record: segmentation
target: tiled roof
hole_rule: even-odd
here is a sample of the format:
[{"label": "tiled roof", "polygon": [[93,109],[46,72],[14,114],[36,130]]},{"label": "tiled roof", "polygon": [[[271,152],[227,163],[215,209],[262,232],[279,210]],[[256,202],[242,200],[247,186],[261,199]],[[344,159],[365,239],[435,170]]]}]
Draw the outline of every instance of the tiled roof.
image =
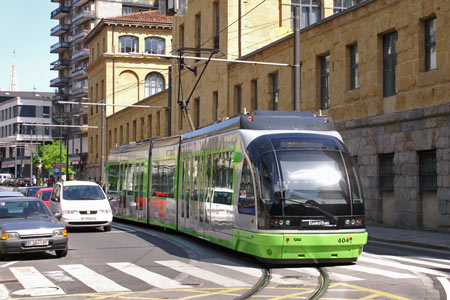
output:
[{"label": "tiled roof", "polygon": [[140,23],[163,24],[172,24],[172,17],[160,14],[157,10],[152,10],[150,11],[145,11],[133,13],[117,16],[118,17],[106,18],[103,20],[107,21],[123,22]]}]

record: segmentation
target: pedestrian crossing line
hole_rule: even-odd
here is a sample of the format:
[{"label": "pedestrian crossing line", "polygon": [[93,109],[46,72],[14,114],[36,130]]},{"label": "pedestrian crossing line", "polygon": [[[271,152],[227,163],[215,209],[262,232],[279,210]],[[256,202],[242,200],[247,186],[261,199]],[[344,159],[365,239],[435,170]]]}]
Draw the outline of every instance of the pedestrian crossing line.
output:
[{"label": "pedestrian crossing line", "polygon": [[391,260],[384,260],[380,259],[372,258],[366,256],[364,257],[360,257],[359,260],[363,262],[371,263],[388,267],[396,268],[406,270],[413,272],[423,273],[428,274],[439,276],[444,276],[444,277],[448,275],[448,273],[443,272],[426,268],[420,267],[404,264],[398,263]]},{"label": "pedestrian crossing line", "polygon": [[72,264],[70,265],[60,265],[58,266],[68,273],[82,282],[89,287],[97,292],[130,291],[130,290],[122,286],[102,275],[97,273],[81,264]]},{"label": "pedestrian crossing line", "polygon": [[438,280],[442,285],[444,289],[447,296],[446,300],[450,300],[450,283],[448,279],[448,278],[441,277],[437,277]]},{"label": "pedestrian crossing line", "polygon": [[404,262],[416,264],[424,265],[437,268],[446,269],[450,270],[450,264],[445,265],[445,264],[436,263],[414,259],[407,258],[395,256],[388,255],[384,255],[381,257],[385,258],[399,261]]},{"label": "pedestrian crossing line", "polygon": [[128,262],[120,262],[118,263],[106,263],[110,266],[120,271],[137,278],[145,282],[150,285],[154,286],[161,289],[170,289],[193,288],[188,285],[184,285],[179,282],[172,279],[146,269]]},{"label": "pedestrian crossing line", "polygon": [[[354,281],[358,281],[365,280],[365,279],[343,274],[338,273],[330,271],[330,269],[328,269],[329,278],[335,281],[341,282],[348,281],[352,282]],[[318,270],[313,268],[291,268],[287,269],[290,270],[310,275],[316,277],[320,276],[320,274]]]},{"label": "pedestrian crossing line", "polygon": [[156,261],[156,263],[160,264],[167,267],[171,268],[179,272],[187,274],[219,285],[227,287],[246,286],[250,286],[248,283],[223,276],[219,274],[212,272],[184,263],[180,261],[172,260],[166,261]]},{"label": "pedestrian crossing line", "polygon": [[57,286],[43,275],[39,271],[33,267],[11,267],[10,270],[16,278],[21,284],[24,288],[24,290],[17,291],[16,294],[25,295],[35,296],[48,295],[60,295],[65,293],[61,288]]},{"label": "pedestrian crossing line", "polygon": [[376,268],[362,266],[360,265],[352,265],[350,266],[340,266],[336,268],[339,268],[348,269],[348,270],[361,272],[388,277],[390,278],[399,279],[415,278],[417,277],[409,274],[394,272]]}]

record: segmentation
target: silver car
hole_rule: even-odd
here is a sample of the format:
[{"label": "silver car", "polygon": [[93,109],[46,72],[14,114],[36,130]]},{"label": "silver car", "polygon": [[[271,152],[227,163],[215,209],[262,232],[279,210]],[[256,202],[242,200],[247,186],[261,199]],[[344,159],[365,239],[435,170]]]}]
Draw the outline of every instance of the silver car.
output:
[{"label": "silver car", "polygon": [[42,200],[29,197],[9,197],[7,198],[0,198],[0,232],[1,236],[0,243],[0,259],[8,254],[15,253],[42,252],[51,250],[55,251],[57,257],[65,257],[68,252],[68,243],[67,230],[57,219],[60,215],[53,215]]}]

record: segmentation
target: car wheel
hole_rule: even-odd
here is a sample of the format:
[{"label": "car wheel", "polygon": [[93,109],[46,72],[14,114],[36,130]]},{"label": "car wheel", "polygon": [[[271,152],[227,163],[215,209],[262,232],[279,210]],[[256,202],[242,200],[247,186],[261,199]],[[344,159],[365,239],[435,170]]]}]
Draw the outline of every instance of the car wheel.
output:
[{"label": "car wheel", "polygon": [[67,256],[68,252],[68,249],[67,248],[63,250],[55,250],[56,256],[59,258]]},{"label": "car wheel", "polygon": [[106,232],[111,231],[112,225],[107,225],[109,226],[104,226],[104,231]]}]

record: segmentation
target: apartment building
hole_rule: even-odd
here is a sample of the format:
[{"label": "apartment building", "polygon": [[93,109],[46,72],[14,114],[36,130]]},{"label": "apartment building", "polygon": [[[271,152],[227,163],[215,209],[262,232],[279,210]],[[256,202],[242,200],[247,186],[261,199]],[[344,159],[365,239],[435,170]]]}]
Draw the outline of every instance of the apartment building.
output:
[{"label": "apartment building", "polygon": [[[103,18],[85,38],[85,43],[89,45],[90,52],[89,65],[86,69],[88,76],[89,98],[91,103],[107,104],[109,106],[89,105],[88,121],[89,125],[99,127],[88,130],[89,149],[87,173],[88,179],[99,181],[102,176],[102,166],[108,152],[101,144],[107,131],[102,129],[108,117],[130,105],[136,104],[140,105],[148,98],[161,93],[167,89],[169,84],[169,77],[168,68],[172,62],[153,55],[171,54],[172,26],[172,17],[162,15],[157,11],[144,11],[108,18]],[[121,129],[122,141],[115,139],[114,145],[118,143],[122,144],[135,141],[149,136],[145,133],[152,129],[146,114],[151,115],[154,109],[148,108],[140,108],[139,111],[128,115],[129,121],[126,127]],[[162,106],[168,106],[166,101]]]},{"label": "apartment building", "polygon": [[36,170],[32,170],[32,155],[37,149],[38,145],[52,142],[52,127],[44,124],[52,125],[52,103],[53,93],[43,92],[28,92],[6,91],[0,91],[0,161],[1,159],[0,173],[9,173],[16,177],[29,177],[33,174],[37,174]]},{"label": "apartment building", "polygon": [[[51,13],[51,19],[56,20],[58,24],[50,29],[50,34],[58,39],[50,48],[50,52],[56,54],[57,58],[51,65],[50,69],[57,72],[57,76],[50,82],[50,86],[58,89],[53,99],[54,107],[54,121],[59,124],[78,125],[84,125],[88,123],[88,110],[82,103],[88,101],[88,82],[86,68],[89,63],[89,51],[84,39],[87,35],[102,19],[140,11],[153,10],[158,8],[158,1],[146,0],[50,0],[58,5]],[[69,157],[78,167],[80,171],[79,175],[83,178],[86,169],[88,146],[87,130],[75,127],[69,131]],[[76,102],[76,104],[60,104],[59,101]]]}]

